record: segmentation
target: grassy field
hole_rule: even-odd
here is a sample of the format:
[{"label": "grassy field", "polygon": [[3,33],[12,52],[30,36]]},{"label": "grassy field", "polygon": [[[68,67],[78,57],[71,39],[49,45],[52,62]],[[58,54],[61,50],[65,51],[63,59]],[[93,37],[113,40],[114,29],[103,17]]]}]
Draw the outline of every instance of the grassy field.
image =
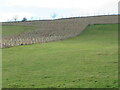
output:
[{"label": "grassy field", "polygon": [[106,25],[91,25],[84,30],[79,36],[65,40],[47,43],[30,45],[13,47],[11,48],[7,48],[3,49],[3,88],[56,88],[113,88],[118,87],[118,29],[117,24],[108,24]]},{"label": "grassy field", "polygon": [[2,36],[7,36],[19,34],[25,32],[32,31],[30,30],[35,30],[36,28],[37,27],[27,26],[14,26],[10,25],[12,26],[2,26]]}]

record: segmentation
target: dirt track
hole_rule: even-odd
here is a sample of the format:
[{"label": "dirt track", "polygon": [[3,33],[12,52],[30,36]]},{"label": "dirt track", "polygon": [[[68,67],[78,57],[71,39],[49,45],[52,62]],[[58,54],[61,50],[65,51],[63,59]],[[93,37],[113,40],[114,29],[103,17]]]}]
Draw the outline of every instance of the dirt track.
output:
[{"label": "dirt track", "polygon": [[2,23],[2,25],[21,25],[30,26],[34,26],[39,27],[35,30],[30,32],[23,33],[18,35],[6,37],[3,36],[2,39],[2,48],[13,46],[22,45],[37,43],[40,43],[52,41],[60,40],[76,36],[80,34],[89,24],[113,24],[118,23],[118,16],[116,15],[112,15],[114,16],[102,16],[90,17],[74,18],[65,19],[53,20],[39,21],[23,22],[18,22],[8,23],[10,22],[6,23]]}]

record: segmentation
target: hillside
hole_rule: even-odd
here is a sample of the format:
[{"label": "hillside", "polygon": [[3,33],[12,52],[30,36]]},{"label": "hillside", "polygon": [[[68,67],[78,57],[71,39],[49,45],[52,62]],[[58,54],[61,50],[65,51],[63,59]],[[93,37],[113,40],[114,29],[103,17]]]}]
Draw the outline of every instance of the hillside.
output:
[{"label": "hillside", "polygon": [[3,88],[56,88],[117,88],[118,86],[118,25],[116,24],[108,24],[104,25],[89,25],[79,36],[72,38],[60,41],[53,42],[40,44],[36,44],[23,46],[18,46],[10,48],[5,48],[2,50],[3,54],[2,56],[3,58]]}]

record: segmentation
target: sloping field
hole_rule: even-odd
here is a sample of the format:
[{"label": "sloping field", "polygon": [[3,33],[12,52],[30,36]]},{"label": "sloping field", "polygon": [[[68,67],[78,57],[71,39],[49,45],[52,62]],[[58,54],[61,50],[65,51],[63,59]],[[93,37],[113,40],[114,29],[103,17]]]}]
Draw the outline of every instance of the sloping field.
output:
[{"label": "sloping field", "polygon": [[72,38],[66,39],[66,40],[47,43],[22,46],[18,46],[10,48],[4,48],[3,51],[3,88],[49,88],[54,88],[52,87],[59,88],[117,88],[118,86],[118,25],[116,24],[107,24],[105,25],[91,25],[86,28],[81,34],[82,35]]},{"label": "sloping field", "polygon": [[[2,44],[2,48],[14,46],[30,44],[39,43],[54,41],[66,39],[72,37],[74,37],[78,35],[90,24],[114,24],[118,23],[118,16],[116,15],[112,15],[110,16],[100,16],[90,17],[76,18],[62,19],[58,20],[54,20],[36,21],[20,22],[11,22],[11,23],[9,22],[3,23],[3,27],[5,25],[11,25],[28,26],[32,26],[36,27],[36,29],[30,32],[20,33],[22,34],[9,36],[5,37],[3,34],[2,42],[3,42]],[[4,33],[4,28],[3,31]]]}]

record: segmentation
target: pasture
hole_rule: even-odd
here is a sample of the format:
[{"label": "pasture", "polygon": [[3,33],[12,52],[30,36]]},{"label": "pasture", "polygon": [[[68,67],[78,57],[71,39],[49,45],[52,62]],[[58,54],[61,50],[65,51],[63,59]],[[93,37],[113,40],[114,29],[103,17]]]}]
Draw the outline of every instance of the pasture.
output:
[{"label": "pasture", "polygon": [[[100,24],[102,25],[91,25],[86,28],[79,36],[60,41],[51,42],[47,43],[43,43],[30,45],[16,46],[17,47],[6,48],[2,49],[3,65],[3,88],[117,88],[118,86],[118,25],[116,24],[104,24],[106,25]],[[6,33],[5,31],[3,35],[7,35],[7,31]],[[6,27],[9,29],[10,25]]]}]

